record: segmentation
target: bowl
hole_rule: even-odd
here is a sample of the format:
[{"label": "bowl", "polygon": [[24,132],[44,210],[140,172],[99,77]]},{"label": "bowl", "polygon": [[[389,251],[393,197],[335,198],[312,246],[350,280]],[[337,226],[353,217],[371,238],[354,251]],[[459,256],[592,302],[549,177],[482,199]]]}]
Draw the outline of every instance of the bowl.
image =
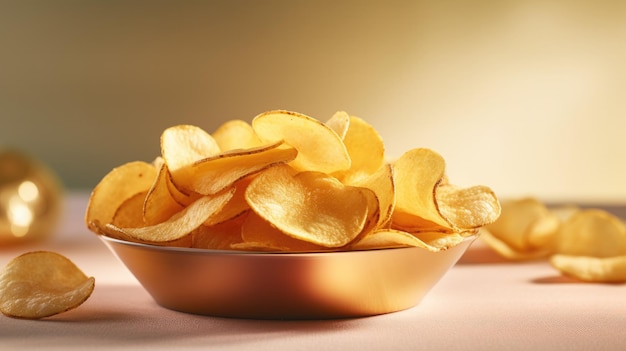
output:
[{"label": "bowl", "polygon": [[165,308],[186,313],[224,317],[256,319],[329,319],[371,316],[399,311],[415,306],[460,258],[476,237],[469,237],[456,246],[440,252],[431,252],[421,248],[402,248],[316,253],[261,253],[157,246],[131,242],[100,236],[101,240],[123,263],[158,304]]}]

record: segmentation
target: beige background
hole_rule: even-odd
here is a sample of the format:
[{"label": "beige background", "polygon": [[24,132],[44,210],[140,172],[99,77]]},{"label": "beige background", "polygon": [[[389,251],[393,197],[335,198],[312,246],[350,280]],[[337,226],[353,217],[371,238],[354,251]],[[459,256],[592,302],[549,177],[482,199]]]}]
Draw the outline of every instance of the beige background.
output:
[{"label": "beige background", "polygon": [[549,200],[626,201],[626,137],[626,2],[618,1],[214,1],[0,1],[0,146],[14,146],[38,157],[55,170],[69,189],[90,189],[111,168],[131,160],[152,160],[159,152],[158,136],[165,127],[181,123],[197,124],[210,132],[225,120],[237,118],[248,120],[267,109],[291,109],[324,120],[340,109],[366,119],[378,129],[385,140],[390,159],[413,147],[431,147],[447,158],[450,180],[460,185],[487,184],[503,197],[534,195]]}]

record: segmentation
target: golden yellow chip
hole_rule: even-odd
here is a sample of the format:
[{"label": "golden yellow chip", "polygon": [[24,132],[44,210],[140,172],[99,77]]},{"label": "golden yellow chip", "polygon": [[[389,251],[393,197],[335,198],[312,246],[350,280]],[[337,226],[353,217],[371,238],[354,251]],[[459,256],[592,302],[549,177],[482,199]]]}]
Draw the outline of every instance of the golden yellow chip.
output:
[{"label": "golden yellow chip", "polygon": [[164,222],[149,226],[126,228],[121,228],[111,224],[106,225],[108,230],[128,236],[138,241],[153,243],[163,243],[175,241],[191,234],[192,231],[199,227],[205,222],[210,220],[210,217],[217,214],[233,196],[234,189],[212,196],[205,196],[200,198],[190,205]]},{"label": "golden yellow chip", "polygon": [[396,207],[392,219],[394,226],[411,232],[418,231],[468,231],[492,223],[499,217],[501,209],[500,204],[496,196],[490,188],[482,186],[476,186],[468,188],[462,188],[449,184],[445,177],[445,161],[439,154],[429,149],[419,148],[408,151],[392,164],[396,186]]},{"label": "golden yellow chip", "polygon": [[252,181],[253,177],[248,177],[238,181],[232,186],[231,190],[234,190],[233,195],[223,207],[220,211],[216,213],[203,223],[206,226],[212,226],[238,217],[247,212],[250,208],[245,197],[245,193],[248,185]]},{"label": "golden yellow chip", "polygon": [[258,147],[264,144],[256,134],[249,123],[241,120],[231,120],[224,123],[211,134],[222,152],[239,149],[248,149]]},{"label": "golden yellow chip", "polygon": [[286,147],[282,141],[273,143],[254,148],[233,150],[216,156],[200,160],[196,162],[192,165],[190,174],[192,178],[186,183],[189,189],[200,194],[209,195],[219,192],[229,187],[234,183],[250,175],[272,166],[289,162],[295,159],[298,153],[293,147]]},{"label": "golden yellow chip", "polygon": [[196,126],[188,125],[179,125],[165,129],[161,136],[161,154],[171,174],[173,183],[182,191],[189,190],[186,185],[189,184],[192,176],[190,166],[197,161],[211,157],[220,154],[221,150],[219,146],[212,136],[202,129]]},{"label": "golden yellow chip", "polygon": [[10,261],[0,273],[0,311],[7,316],[16,318],[31,319],[39,319],[55,315],[75,308],[79,306],[90,297],[95,285],[95,278],[87,277],[75,264],[65,257],[57,253],[44,251],[36,251],[23,254]]},{"label": "golden yellow chip", "polygon": [[336,132],[339,137],[343,140],[347,133],[350,123],[350,115],[344,111],[338,111],[325,123],[329,128]]},{"label": "golden yellow chip", "polygon": [[[153,225],[165,221],[184,208],[185,207],[174,198],[170,189],[170,175],[167,166],[163,163],[160,167],[158,173],[152,186],[146,194],[142,207],[142,216],[143,220],[146,225]],[[120,225],[123,227],[128,226],[129,228],[132,224],[130,225]]]},{"label": "golden yellow chip", "polygon": [[580,256],[607,257],[626,255],[626,225],[617,217],[605,211],[597,209],[589,209],[587,210],[581,210],[572,215],[569,219],[563,223],[557,235],[555,250],[557,254]]},{"label": "golden yellow chip", "polygon": [[528,260],[547,256],[553,251],[552,244],[561,223],[560,219],[541,202],[535,198],[528,197],[519,199],[509,200],[502,203],[502,209],[500,217],[495,222],[485,226],[486,232],[480,238],[502,256],[513,260]]},{"label": "golden yellow chip", "polygon": [[360,239],[350,246],[351,249],[356,250],[363,250],[387,248],[410,247],[420,247],[432,252],[442,251],[443,247],[429,244],[423,241],[417,237],[409,233],[403,231],[391,229],[381,229],[372,232]]},{"label": "golden yellow chip", "polygon": [[264,219],[286,234],[300,240],[306,241],[325,247],[340,247],[346,245],[358,235],[364,227],[368,212],[368,201],[361,188],[345,186],[329,175],[319,172],[304,172],[298,173],[292,168],[285,165],[270,168],[258,175],[249,185],[246,192],[246,198],[251,208]]},{"label": "golden yellow chip", "polygon": [[351,165],[348,170],[337,172],[332,175],[346,183],[351,183],[367,177],[379,170],[384,165],[385,151],[384,144],[382,138],[374,128],[362,119],[351,115],[349,125],[343,140],[344,144],[351,160]]},{"label": "golden yellow chip", "polygon": [[550,258],[550,263],[557,269],[564,274],[584,281],[593,282],[621,283],[626,282],[626,254],[620,256],[608,257],[600,257],[578,256],[556,254]]},{"label": "golden yellow chip", "polygon": [[375,194],[377,200],[378,212],[377,220],[375,224],[375,228],[381,228],[386,225],[387,225],[390,220],[395,207],[396,199],[396,193],[393,172],[391,165],[384,165],[375,172],[366,177],[360,179],[352,183],[347,183],[347,185],[362,187],[369,189]]},{"label": "golden yellow chip", "polygon": [[192,242],[191,247],[197,248],[219,250],[230,250],[232,245],[243,242],[241,234],[241,230],[245,215],[240,215],[240,216],[212,225],[202,225],[191,233]]},{"label": "golden yellow chip", "polygon": [[88,228],[96,233],[99,232],[101,226],[111,222],[119,206],[131,197],[139,193],[143,193],[150,189],[157,174],[157,170],[152,164],[139,161],[127,163],[112,170],[96,185],[91,194],[88,203],[85,216],[85,221]]},{"label": "golden yellow chip", "polygon": [[285,234],[255,213],[251,212],[247,216],[241,228],[241,234],[243,241],[243,245],[237,245],[233,247],[244,250],[248,247],[255,249],[261,248],[265,251],[311,252],[322,251],[327,249],[319,245],[314,244],[310,242],[300,240]]},{"label": "golden yellow chip", "polygon": [[145,226],[146,224],[143,217],[143,207],[148,191],[142,192],[132,196],[122,203],[117,209],[110,223],[116,226],[123,227],[136,227]]},{"label": "golden yellow chip", "polygon": [[325,124],[311,117],[295,112],[277,110],[266,112],[255,117],[252,121],[252,127],[262,140],[266,142],[276,142],[282,140],[296,149],[298,153],[297,157],[289,164],[298,170],[318,171],[330,174],[330,173],[349,169],[351,164],[350,156],[340,136]]}]

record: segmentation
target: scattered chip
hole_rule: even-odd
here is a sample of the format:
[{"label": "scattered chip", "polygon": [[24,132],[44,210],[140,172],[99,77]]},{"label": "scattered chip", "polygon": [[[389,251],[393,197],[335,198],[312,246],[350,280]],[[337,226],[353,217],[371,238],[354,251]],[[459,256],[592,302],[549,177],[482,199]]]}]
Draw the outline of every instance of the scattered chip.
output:
[{"label": "scattered chip", "polygon": [[86,276],[72,261],[57,253],[45,251],[35,251],[20,255],[9,262],[0,273],[0,311],[7,316],[16,318],[31,319],[39,319],[55,315],[78,307],[90,297],[95,285],[95,278]]},{"label": "scattered chip", "polygon": [[550,262],[553,266],[564,274],[584,281],[602,283],[600,282],[613,283],[621,283],[626,282],[626,254],[620,256],[604,257],[576,256],[558,254],[550,257]]},{"label": "scattered chip", "polygon": [[626,225],[618,218],[605,211],[597,209],[588,209],[586,210],[581,210],[570,216],[568,220],[563,223],[557,235],[555,250],[558,254],[579,256],[608,257],[626,255]]},{"label": "scattered chip", "polygon": [[536,199],[528,197],[514,200],[503,201],[501,205],[501,215],[494,223],[487,225],[481,239],[501,255],[506,258],[516,260],[529,260],[548,256],[553,251],[552,243],[561,223],[560,219],[547,208],[543,203]]}]

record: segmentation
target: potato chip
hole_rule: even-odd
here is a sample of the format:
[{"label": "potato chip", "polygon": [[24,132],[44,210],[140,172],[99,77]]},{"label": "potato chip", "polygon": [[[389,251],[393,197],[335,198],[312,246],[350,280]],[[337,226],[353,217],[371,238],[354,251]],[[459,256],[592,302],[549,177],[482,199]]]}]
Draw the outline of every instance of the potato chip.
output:
[{"label": "potato chip", "polygon": [[224,123],[215,130],[211,135],[218,145],[222,153],[223,152],[239,149],[248,149],[258,147],[264,144],[256,134],[249,123],[242,120],[231,120]]},{"label": "potato chip", "polygon": [[188,125],[177,125],[164,130],[161,136],[161,154],[171,174],[173,183],[181,190],[190,190],[185,186],[189,184],[192,176],[190,168],[192,164],[199,160],[205,159],[220,154],[221,150],[219,146],[212,136],[202,129],[196,126]]},{"label": "potato chip", "polygon": [[291,166],[283,165],[270,168],[257,176],[249,185],[246,192],[246,198],[251,208],[260,216],[286,234],[300,240],[307,241],[325,247],[341,247],[353,240],[363,229],[368,214],[368,202],[361,188],[345,186],[333,177],[320,172],[305,172],[297,173]]},{"label": "potato chip", "polygon": [[215,225],[238,217],[247,212],[250,208],[245,197],[245,193],[248,185],[252,181],[253,177],[247,177],[236,182],[231,188],[234,192],[230,200],[225,204],[221,210],[204,222],[204,225],[209,226]]},{"label": "potato chip", "polygon": [[[374,127],[360,118],[339,110],[325,123],[300,113],[282,110],[273,110],[256,115],[250,124],[242,120],[227,121],[210,134],[197,126],[179,125],[165,129],[161,135],[161,153],[151,164],[136,162],[113,171],[94,189],[86,215],[87,226],[94,232],[123,240],[159,245],[184,246],[221,249],[272,251],[334,251],[341,248],[387,246],[420,246],[430,250],[443,250],[455,245],[497,219],[500,214],[500,203],[491,189],[481,186],[462,188],[450,183],[445,172],[445,163],[440,154],[425,148],[409,150],[393,163],[386,163],[384,142]],[[534,243],[546,239],[533,233],[528,239]]]},{"label": "potato chip", "polygon": [[510,260],[521,261],[533,260],[545,257],[551,253],[546,249],[541,247],[530,251],[517,251],[511,246],[501,239],[493,234],[487,228],[481,228],[479,238],[487,245],[501,256]]},{"label": "potato chip", "polygon": [[39,319],[55,315],[78,307],[90,297],[95,285],[95,278],[87,277],[75,264],[65,257],[57,253],[45,251],[35,251],[23,254],[11,260],[0,273],[0,311],[7,316],[16,318],[31,319]]},{"label": "potato chip", "polygon": [[350,249],[355,250],[364,250],[389,248],[410,247],[421,247],[431,251],[437,251],[436,249],[431,247],[414,236],[406,232],[390,229],[384,229],[380,230],[374,231],[357,240],[352,244],[350,245]]},{"label": "potato chip", "polygon": [[191,179],[187,182],[187,187],[193,191],[205,195],[211,195],[230,187],[233,183],[250,175],[272,166],[289,162],[295,159],[298,153],[294,148],[284,146],[283,141],[273,143],[254,148],[233,150],[216,156],[196,161],[192,166],[190,170]]},{"label": "potato chip", "polygon": [[501,211],[500,204],[494,192],[489,188],[485,186],[475,186],[464,188],[449,184],[440,184],[436,189],[435,197],[439,214],[454,230],[458,230],[465,231],[479,228],[494,222],[499,218]]},{"label": "potato chip", "polygon": [[499,217],[501,209],[498,199],[490,188],[482,186],[476,186],[468,188],[461,188],[447,183],[445,175],[445,161],[439,154],[429,149],[419,148],[408,151],[392,164],[396,186],[396,206],[392,221],[395,226],[412,232],[417,231],[465,231],[478,228],[493,222]]},{"label": "potato chip", "polygon": [[130,197],[118,207],[110,223],[116,226],[123,227],[137,227],[146,225],[143,215],[143,210],[144,204],[148,191],[144,191]]},{"label": "potato chip", "polygon": [[546,256],[552,252],[552,243],[561,223],[560,219],[541,202],[535,198],[528,197],[519,199],[504,201],[501,206],[502,208],[500,217],[494,222],[484,227],[488,232],[481,236],[482,240],[503,256],[510,259],[521,260],[534,259]]},{"label": "potato chip", "polygon": [[[143,222],[147,225],[153,225],[164,221],[183,209],[185,206],[175,199],[170,190],[170,175],[166,164],[163,163],[160,167],[157,175],[151,188],[147,192],[142,205],[142,214]],[[123,227],[128,225],[122,225]]]},{"label": "potato chip", "polygon": [[105,226],[110,230],[128,236],[136,240],[144,242],[159,243],[171,242],[182,238],[188,235],[206,221],[209,221],[212,216],[216,215],[233,196],[234,189],[212,196],[205,196],[200,198],[190,205],[166,221],[150,226],[127,228],[121,228],[109,223]]},{"label": "potato chip", "polygon": [[353,183],[347,183],[347,185],[362,187],[369,189],[376,195],[378,210],[379,214],[376,223],[376,228],[381,228],[387,224],[391,220],[391,216],[394,210],[396,201],[396,193],[392,165],[384,165],[377,170],[377,171],[366,177],[358,180]]},{"label": "potato chip", "polygon": [[282,232],[278,229],[255,213],[251,211],[246,218],[241,228],[241,234],[244,245],[235,245],[234,247],[240,249],[245,249],[247,245],[255,249],[263,249],[263,251],[277,251],[300,252],[312,252],[328,250],[322,246],[314,244],[310,242],[299,240]]},{"label": "potato chip", "polygon": [[385,161],[385,150],[382,138],[374,128],[362,119],[351,115],[348,129],[343,139],[344,144],[349,155],[351,162],[350,168],[344,171],[336,172],[333,175],[345,183],[351,183],[367,177],[379,170],[383,165]]},{"label": "potato chip", "polygon": [[556,237],[555,253],[564,255],[602,257],[608,257],[626,255],[626,225],[617,217],[603,210],[595,209],[579,210],[563,223]]},{"label": "potato chip", "polygon": [[550,263],[557,269],[564,274],[584,281],[593,282],[622,283],[626,281],[626,254],[621,256],[605,257],[575,256],[558,254],[550,257]]},{"label": "potato chip", "polygon": [[339,137],[343,140],[347,133],[350,123],[350,115],[344,111],[338,111],[325,123],[329,128],[336,132]]},{"label": "potato chip", "polygon": [[93,190],[88,201],[85,217],[85,221],[89,229],[95,232],[99,232],[101,226],[96,223],[105,224],[111,222],[119,206],[129,198],[137,194],[149,190],[152,185],[157,174],[157,170],[152,164],[140,161],[136,161],[127,163],[112,170],[99,182]]},{"label": "potato chip", "polygon": [[242,243],[243,241],[241,233],[243,222],[246,216],[242,214],[242,215],[233,218],[213,225],[203,225],[192,231],[191,236],[192,240],[191,247],[204,249],[223,250],[229,250],[235,244]]},{"label": "potato chip", "polygon": [[282,140],[296,149],[298,153],[297,157],[289,164],[300,171],[304,170],[330,173],[349,169],[351,164],[350,156],[342,140],[336,132],[323,123],[311,117],[295,112],[276,110],[263,113],[255,117],[252,121],[252,127],[262,140],[266,142],[274,142]]}]

